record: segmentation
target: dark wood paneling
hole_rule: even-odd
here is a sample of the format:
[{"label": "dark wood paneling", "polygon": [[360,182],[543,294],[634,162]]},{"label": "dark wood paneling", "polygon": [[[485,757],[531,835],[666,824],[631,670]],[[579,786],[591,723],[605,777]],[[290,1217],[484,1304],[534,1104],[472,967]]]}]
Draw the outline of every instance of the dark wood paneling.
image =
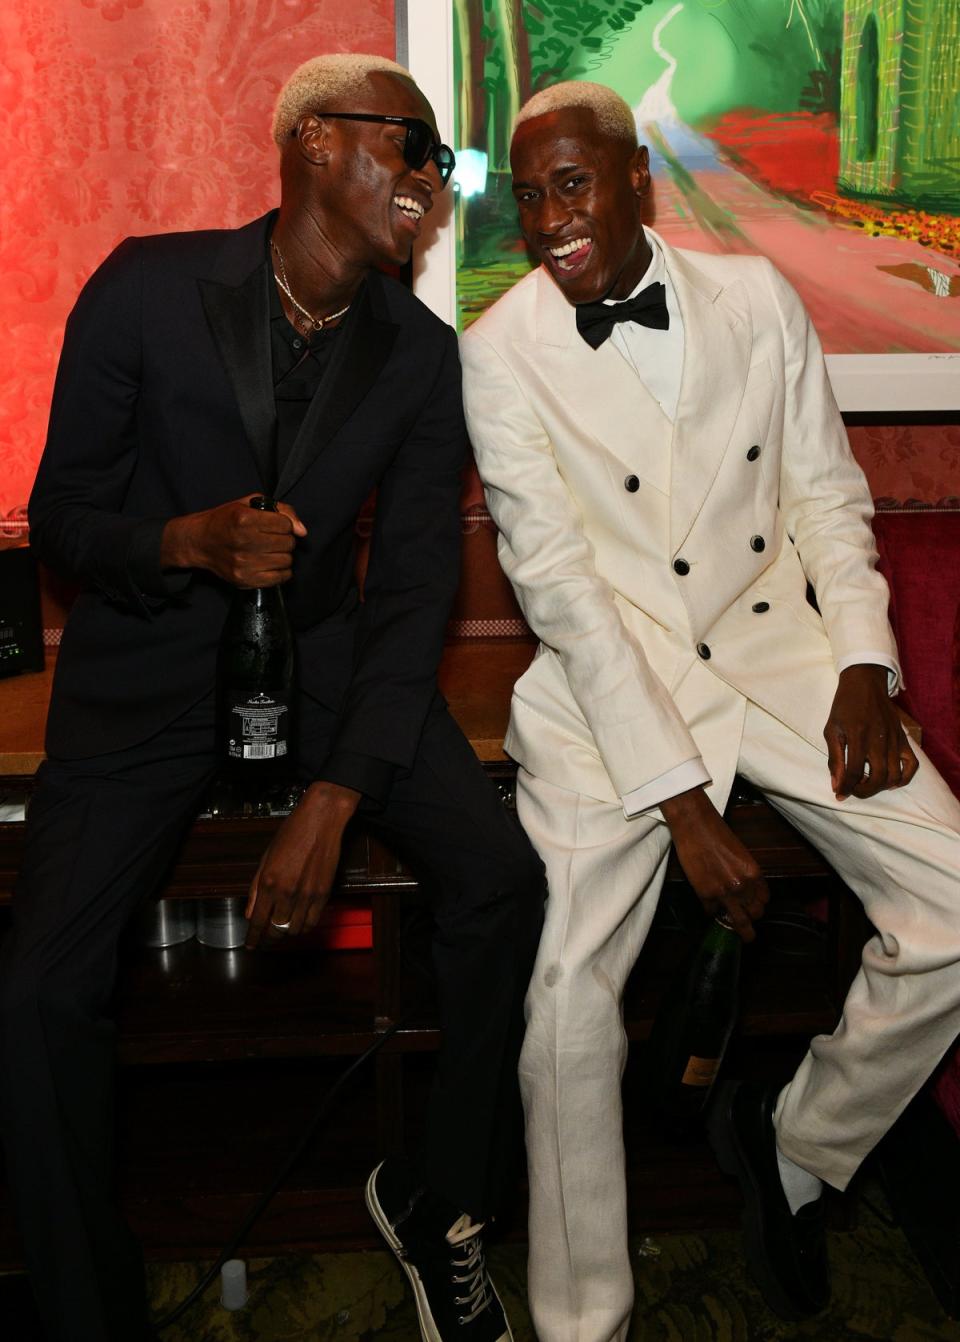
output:
[{"label": "dark wood paneling", "polygon": [[[370,1163],[418,1130],[439,1037],[429,977],[424,911],[412,873],[358,824],[350,830],[335,898],[370,902],[373,946],[367,951],[329,951],[317,937],[250,953],[207,948],[192,940],[161,951],[144,948],[131,934],[124,949],[117,991],[121,1076],[120,1168],[125,1205],[151,1256],[197,1255],[216,1251],[297,1140],[334,1076],[398,1020],[403,1023],[331,1117],[311,1152],[251,1236],[251,1245],[265,1249],[359,1247],[375,1244],[360,1192]],[[726,815],[769,879],[773,898],[756,943],[744,955],[743,1012],[734,1050],[738,1071],[785,1077],[802,1048],[796,1040],[832,1028],[867,931],[858,906],[816,852],[763,801],[739,786]],[[645,1115],[642,1094],[632,1078],[664,986],[681,961],[702,915],[675,862],[671,862],[655,929],[630,980],[625,1001],[627,1032],[636,1045],[627,1074],[626,1105],[631,1200],[639,1224],[652,1229],[731,1223],[738,1199],[700,1141],[677,1147],[655,1131]],[[452,707],[505,801],[512,804],[513,767],[501,754],[509,688],[532,654],[528,644],[477,645],[450,648],[443,677]],[[243,896],[279,816],[214,814],[198,819],[188,834],[163,895],[197,900],[226,895]],[[0,936],[22,851],[23,825],[0,826]],[[18,1262],[19,1249],[0,1185],[0,1262]],[[502,1224],[522,1234],[524,1190],[519,1186],[515,1205]],[[30,784],[17,764],[14,785]],[[28,698],[39,711],[36,681]]]}]

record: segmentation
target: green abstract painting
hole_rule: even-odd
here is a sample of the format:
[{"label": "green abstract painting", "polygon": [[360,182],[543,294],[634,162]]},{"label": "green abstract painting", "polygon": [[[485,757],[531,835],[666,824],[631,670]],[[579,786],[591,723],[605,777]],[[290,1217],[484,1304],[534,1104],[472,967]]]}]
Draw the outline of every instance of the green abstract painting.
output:
[{"label": "green abstract painting", "polygon": [[509,142],[515,113],[530,94],[562,79],[592,79],[614,87],[633,107],[641,141],[649,146],[654,177],[649,220],[672,244],[702,250],[766,254],[799,289],[831,354],[960,352],[960,0],[535,0],[454,0],[454,89],[458,167],[458,319],[464,327],[529,268],[510,191]]}]

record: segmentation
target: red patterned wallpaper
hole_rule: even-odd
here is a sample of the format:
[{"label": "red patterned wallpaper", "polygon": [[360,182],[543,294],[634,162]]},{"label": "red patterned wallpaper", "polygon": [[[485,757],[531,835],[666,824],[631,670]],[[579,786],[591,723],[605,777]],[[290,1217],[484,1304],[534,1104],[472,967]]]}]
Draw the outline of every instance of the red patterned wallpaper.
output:
[{"label": "red patterned wallpaper", "polygon": [[[0,536],[19,530],[42,443],[63,322],[84,279],[115,243],[131,232],[239,224],[275,201],[276,154],[269,136],[269,115],[276,92],[289,70],[308,55],[330,50],[367,50],[391,56],[394,48],[393,0],[61,0],[5,0],[0,10],[0,402]],[[960,425],[854,428],[853,446],[879,498],[932,502],[960,493]],[[481,493],[473,481],[464,503],[479,504]]]},{"label": "red patterned wallpaper", "polygon": [[286,75],[301,61],[321,52],[352,50],[394,56],[393,0],[4,0],[0,10],[0,491],[0,533],[13,534],[21,521],[45,434],[47,413],[64,320],[84,280],[112,247],[129,233],[236,225],[265,211],[276,199],[276,151],[269,132],[272,103]]},{"label": "red patterned wallpaper", "polygon": [[869,481],[872,492],[880,507],[910,501],[934,504],[957,500],[960,495],[960,423],[930,425],[906,424],[852,427],[849,432],[852,448]]}]

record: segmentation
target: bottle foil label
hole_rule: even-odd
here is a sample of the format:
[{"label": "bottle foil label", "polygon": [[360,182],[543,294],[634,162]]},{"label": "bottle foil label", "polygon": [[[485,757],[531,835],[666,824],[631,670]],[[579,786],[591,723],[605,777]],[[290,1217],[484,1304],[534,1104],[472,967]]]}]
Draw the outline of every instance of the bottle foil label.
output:
[{"label": "bottle foil label", "polygon": [[691,1056],[688,1061],[682,1077],[682,1084],[686,1085],[703,1087],[710,1086],[714,1080],[719,1070],[720,1058],[703,1058]]},{"label": "bottle foil label", "polygon": [[229,704],[229,732],[227,746],[228,758],[236,760],[271,760],[285,756],[288,752],[289,703],[281,697],[273,697],[261,692],[248,696],[231,696]]}]

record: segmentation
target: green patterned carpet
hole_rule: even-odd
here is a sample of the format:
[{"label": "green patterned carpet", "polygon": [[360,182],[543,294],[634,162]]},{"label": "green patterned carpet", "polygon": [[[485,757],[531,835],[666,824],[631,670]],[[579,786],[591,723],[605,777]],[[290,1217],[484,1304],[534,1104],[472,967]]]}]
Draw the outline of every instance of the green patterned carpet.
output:
[{"label": "green patterned carpet", "polygon": [[[651,1236],[634,1244],[638,1296],[630,1342],[774,1342],[795,1337],[823,1342],[924,1342],[940,1338],[960,1342],[960,1325],[945,1318],[903,1236],[863,1213],[857,1231],[831,1233],[830,1246],[834,1275],[834,1303],[828,1314],[802,1324],[783,1324],[767,1310],[743,1270],[737,1233],[717,1230],[701,1234]],[[162,1335],[171,1342],[366,1342],[417,1342],[419,1334],[405,1279],[390,1254],[371,1252],[249,1261],[249,1307],[231,1315],[219,1305],[215,1288],[182,1321]],[[525,1302],[525,1245],[495,1245],[490,1252],[491,1269],[511,1320],[517,1342],[534,1342]],[[151,1265],[150,1276],[156,1312],[164,1313],[182,1298],[200,1277],[200,1264]]]}]

